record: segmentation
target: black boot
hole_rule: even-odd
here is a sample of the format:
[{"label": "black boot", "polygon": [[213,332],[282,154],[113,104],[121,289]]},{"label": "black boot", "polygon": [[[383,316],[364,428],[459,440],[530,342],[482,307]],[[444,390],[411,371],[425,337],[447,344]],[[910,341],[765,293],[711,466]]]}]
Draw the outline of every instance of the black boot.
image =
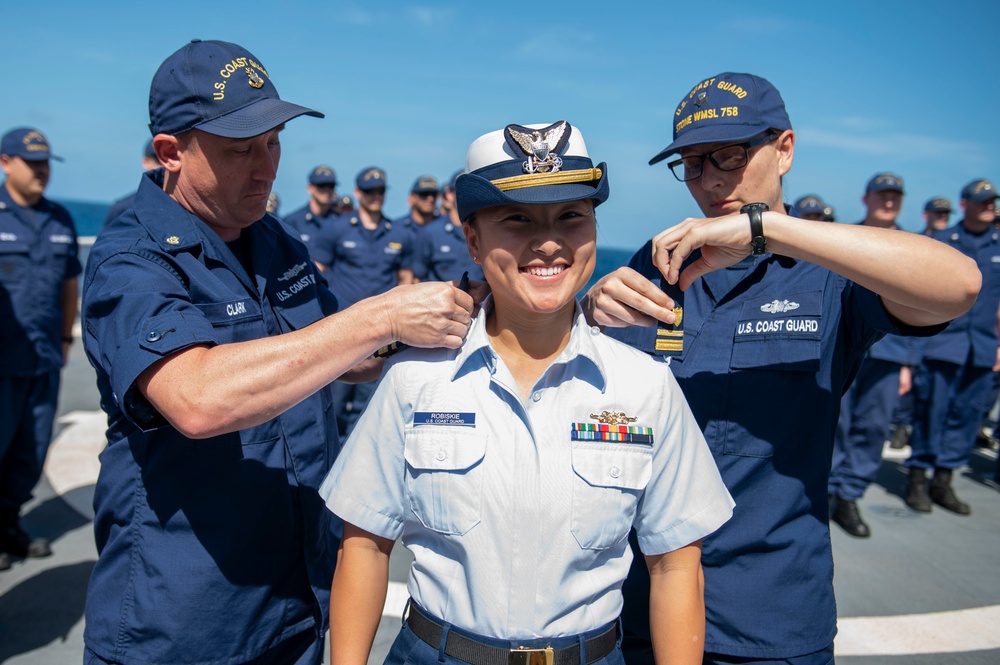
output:
[{"label": "black boot", "polygon": [[41,558],[49,556],[52,552],[49,541],[43,538],[32,538],[20,527],[18,515],[5,514],[0,519],[0,551],[18,558]]},{"label": "black boot", "polygon": [[969,505],[959,500],[951,487],[952,469],[936,468],[930,486],[930,490],[929,494],[932,501],[945,509],[960,515],[967,515],[971,514],[971,509]]},{"label": "black boot", "polygon": [[845,500],[838,497],[833,497],[834,507],[832,517],[833,521],[843,528],[847,533],[855,537],[862,538],[866,538],[870,536],[870,530],[868,526],[861,517],[856,502],[849,500]]},{"label": "black boot", "polygon": [[907,489],[906,504],[914,511],[927,513],[932,511],[932,504],[928,489],[927,480],[924,469],[919,467],[910,467]]},{"label": "black boot", "polygon": [[908,445],[910,434],[909,427],[904,425],[892,426],[888,440],[891,449],[898,450],[904,448]]}]

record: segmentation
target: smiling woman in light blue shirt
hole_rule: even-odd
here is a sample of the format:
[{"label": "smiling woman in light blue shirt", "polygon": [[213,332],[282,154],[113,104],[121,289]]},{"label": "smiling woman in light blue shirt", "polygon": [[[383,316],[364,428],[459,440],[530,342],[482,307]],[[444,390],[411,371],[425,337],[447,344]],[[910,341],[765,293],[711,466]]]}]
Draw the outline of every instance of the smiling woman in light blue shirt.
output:
[{"label": "smiling woman in light blue shirt", "polygon": [[466,173],[457,180],[458,207],[469,246],[492,289],[460,350],[410,350],[387,363],[381,384],[320,491],[330,509],[346,522],[331,600],[331,651],[333,664],[365,664],[385,600],[389,551],[398,537],[414,556],[407,587],[412,598],[407,618],[386,663],[545,663],[549,665],[622,664],[616,623],[622,607],[621,586],[632,560],[626,537],[634,526],[655,583],[652,623],[663,662],[700,663],[705,628],[699,541],[729,519],[733,506],[698,427],[666,365],[613,340],[587,325],[574,297],[594,272],[596,237],[595,207],[609,195],[605,164],[594,167],[579,131],[563,121],[552,125],[512,126],[483,136],[470,146]]}]

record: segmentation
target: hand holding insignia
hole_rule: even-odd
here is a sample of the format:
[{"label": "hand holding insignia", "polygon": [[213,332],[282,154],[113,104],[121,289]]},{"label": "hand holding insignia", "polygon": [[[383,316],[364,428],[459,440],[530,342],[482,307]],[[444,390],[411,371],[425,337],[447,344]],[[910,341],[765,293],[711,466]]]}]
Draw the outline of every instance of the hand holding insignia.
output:
[{"label": "hand holding insignia", "polygon": [[[696,279],[709,272],[736,264],[751,253],[749,226],[746,215],[737,214],[716,218],[698,219],[690,218],[662,232],[653,238],[652,260],[669,284],[678,284],[684,292]],[[694,251],[701,248],[701,257],[681,271],[682,264]]]},{"label": "hand holding insignia", "polygon": [[605,327],[623,327],[638,325],[647,327],[655,325],[659,321],[669,324],[676,323],[675,302],[657,286],[631,268],[622,267],[600,279],[581,299],[581,305],[589,324]]}]

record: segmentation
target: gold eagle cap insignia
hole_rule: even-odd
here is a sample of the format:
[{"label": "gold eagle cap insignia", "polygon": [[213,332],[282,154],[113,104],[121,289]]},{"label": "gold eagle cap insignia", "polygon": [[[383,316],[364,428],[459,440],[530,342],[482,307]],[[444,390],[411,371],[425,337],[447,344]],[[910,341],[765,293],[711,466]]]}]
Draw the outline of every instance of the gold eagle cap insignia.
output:
[{"label": "gold eagle cap insignia", "polygon": [[536,129],[513,124],[506,127],[504,131],[507,144],[516,155],[519,149],[528,158],[523,164],[524,173],[553,173],[559,171],[562,166],[562,160],[559,153],[564,150],[571,132],[571,127],[567,121],[560,121],[544,128]]},{"label": "gold eagle cap insignia", "polygon": [[250,67],[248,66],[244,69],[248,76],[248,81],[250,86],[256,89],[262,88],[264,84],[263,78],[258,74]]},{"label": "gold eagle cap insignia", "polygon": [[637,420],[637,418],[628,416],[622,411],[608,411],[604,410],[599,414],[590,414],[589,418],[598,420],[599,423],[613,425],[626,425]]},{"label": "gold eagle cap insignia", "polygon": [[560,121],[540,130],[514,125],[508,125],[506,129],[508,133],[527,156],[532,156],[540,160],[545,160],[550,152],[554,151],[560,144],[569,126],[568,121]]}]

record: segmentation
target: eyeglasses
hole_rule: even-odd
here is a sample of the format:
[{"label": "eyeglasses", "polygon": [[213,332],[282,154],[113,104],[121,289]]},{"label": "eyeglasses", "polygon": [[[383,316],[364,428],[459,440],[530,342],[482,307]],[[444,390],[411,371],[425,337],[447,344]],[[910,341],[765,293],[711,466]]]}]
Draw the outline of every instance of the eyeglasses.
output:
[{"label": "eyeglasses", "polygon": [[386,188],[371,188],[373,189],[360,190],[365,194],[371,196],[384,196],[386,192]]},{"label": "eyeglasses", "polygon": [[702,177],[704,162],[707,158],[719,171],[734,171],[745,167],[749,161],[749,150],[754,147],[775,140],[778,134],[769,134],[741,144],[730,145],[712,151],[703,155],[691,155],[668,163],[668,166],[677,180],[684,182],[695,180]]},{"label": "eyeglasses", "polygon": [[419,198],[435,198],[438,196],[437,192],[418,192],[414,195]]},{"label": "eyeglasses", "polygon": [[323,190],[331,190],[331,191],[335,189],[335,183],[325,183],[323,184],[316,184],[312,186],[316,188]]}]

